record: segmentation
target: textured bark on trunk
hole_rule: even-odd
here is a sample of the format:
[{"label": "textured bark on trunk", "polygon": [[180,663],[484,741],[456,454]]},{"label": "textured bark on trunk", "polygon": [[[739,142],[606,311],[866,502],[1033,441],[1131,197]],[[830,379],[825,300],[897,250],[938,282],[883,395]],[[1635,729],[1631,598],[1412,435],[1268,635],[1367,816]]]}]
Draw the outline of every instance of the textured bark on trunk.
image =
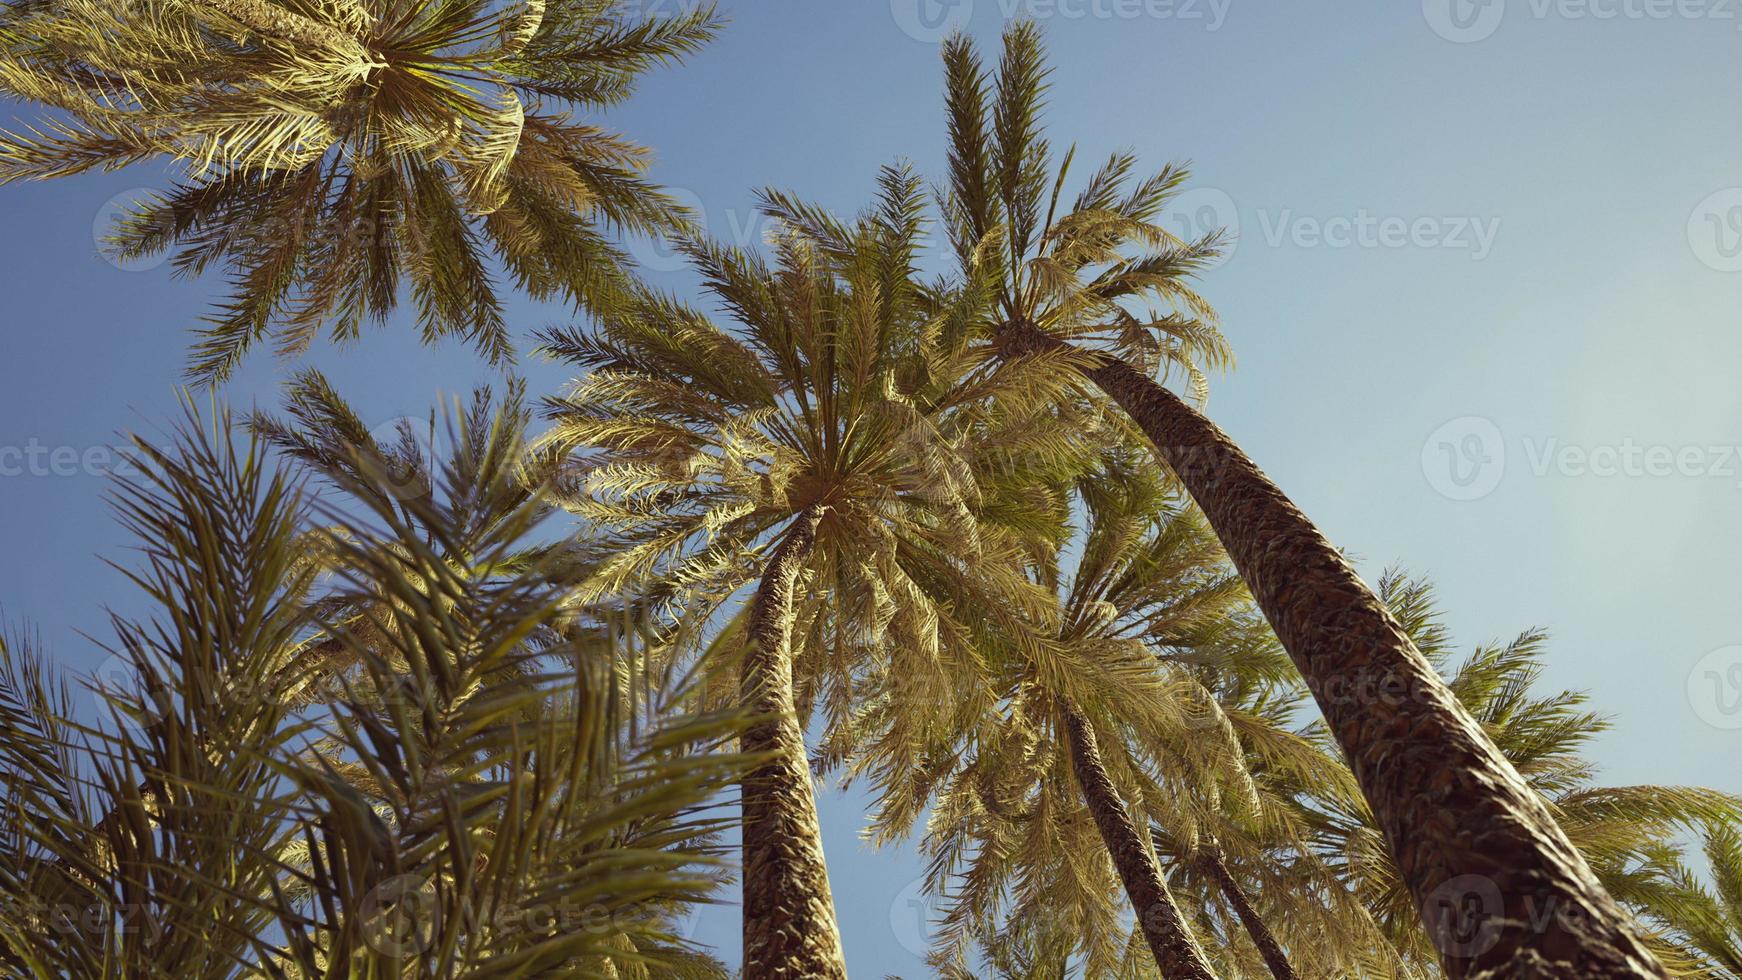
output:
[{"label": "textured bark on trunk", "polygon": [[742,695],[748,709],[763,719],[744,732],[740,745],[746,753],[776,753],[778,757],[754,770],[742,784],[743,830],[743,977],[747,980],[803,980],[846,977],[803,735],[796,718],[792,682],[793,656],[791,646],[795,593],[802,570],[814,546],[821,510],[814,506],[803,513],[771,556],[754,599],[748,626],[750,644],[742,669]]},{"label": "textured bark on trunk", "polygon": [[1068,706],[1064,706],[1064,718],[1074,771],[1090,811],[1117,870],[1162,976],[1171,980],[1215,980],[1202,951],[1191,934],[1169,890],[1151,850],[1141,838],[1102,761],[1095,735],[1083,717]]},{"label": "textured bark on trunk", "polygon": [[311,48],[324,48],[339,53],[355,54],[361,50],[360,43],[346,33],[263,0],[183,0],[191,6],[213,11],[263,36]]},{"label": "textured bark on trunk", "polygon": [[1249,937],[1257,948],[1275,980],[1297,980],[1298,977],[1280,944],[1268,926],[1252,907],[1244,892],[1227,868],[1220,854],[1212,851],[1203,858],[1203,865],[1236,913]]},{"label": "textured bark on trunk", "polygon": [[[1314,525],[1219,428],[1153,379],[1111,356],[1090,354],[1089,376],[1137,423],[1201,508],[1306,682],[1357,778],[1450,977],[1666,978],[1668,974],[1641,944],[1626,913],[1608,895],[1537,796],[1458,702],[1396,621]],[[1025,322],[1003,325],[997,341],[1007,357],[1060,349],[1068,345]]]}]

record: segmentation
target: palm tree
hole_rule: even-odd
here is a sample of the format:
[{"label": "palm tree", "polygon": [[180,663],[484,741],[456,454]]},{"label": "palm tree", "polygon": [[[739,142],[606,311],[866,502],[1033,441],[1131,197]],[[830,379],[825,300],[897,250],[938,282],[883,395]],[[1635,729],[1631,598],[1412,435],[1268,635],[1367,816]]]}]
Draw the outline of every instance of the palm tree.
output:
[{"label": "palm tree", "polygon": [[1358,796],[1352,775],[1336,752],[1300,721],[1305,693],[1293,683],[1279,683],[1272,671],[1288,660],[1260,615],[1249,606],[1233,614],[1208,646],[1243,669],[1216,669],[1211,662],[1193,663],[1193,670],[1213,696],[1214,725],[1225,726],[1244,757],[1250,803],[1201,807],[1197,824],[1184,824],[1165,813],[1151,813],[1152,837],[1159,860],[1170,868],[1179,899],[1199,934],[1222,937],[1210,947],[1222,975],[1289,977],[1424,977],[1438,973],[1416,973],[1367,910],[1336,875],[1336,867],[1315,850],[1322,821],[1316,794]]},{"label": "palm tree", "polygon": [[[497,570],[476,567],[474,556],[453,552],[451,526],[492,531],[528,511],[536,524],[550,509],[539,497],[548,484],[550,463],[527,452],[526,428],[530,420],[521,383],[514,381],[501,402],[487,387],[476,390],[469,405],[456,408],[452,451],[444,459],[432,453],[442,424],[439,412],[432,412],[422,434],[407,421],[389,436],[377,438],[319,372],[306,370],[285,385],[288,420],[257,411],[248,424],[277,459],[322,482],[329,497],[368,509],[390,508],[412,524],[433,512],[445,523],[419,529],[450,567],[469,575],[491,575],[538,566],[555,583],[559,574],[574,576],[580,551],[571,543],[555,555],[549,545],[534,545]],[[254,692],[297,710],[367,696],[378,700],[392,695],[398,686],[364,692],[370,678],[360,669],[361,649],[389,650],[394,641],[377,631],[389,600],[382,596],[363,603],[354,589],[341,595],[315,593],[304,597],[309,617],[326,626],[303,635],[272,673],[247,679]],[[330,575],[335,558],[334,529],[315,527],[299,536],[294,574]],[[349,776],[367,777],[351,763],[335,764]],[[145,727],[154,736],[170,719],[158,718]],[[527,640],[548,645],[559,640],[546,632]],[[111,811],[104,820],[120,820],[124,814]],[[423,509],[406,506],[402,501],[423,502]],[[139,791],[150,799],[151,788],[144,784]]]},{"label": "palm tree", "polygon": [[1233,909],[1248,937],[1259,952],[1267,970],[1275,980],[1297,980],[1299,975],[1289,957],[1287,950],[1262,914],[1254,908],[1245,888],[1229,868],[1219,847],[1213,844],[1204,851],[1199,863],[1204,870],[1214,881],[1217,889],[1225,900]]},{"label": "palm tree", "polygon": [[1642,869],[1635,870],[1643,894],[1644,916],[1670,932],[1680,948],[1696,962],[1700,972],[1689,971],[1689,975],[1733,980],[1742,976],[1742,836],[1734,820],[1715,822],[1704,829],[1702,849],[1709,873],[1704,879],[1684,862],[1679,848],[1662,847]]},{"label": "palm tree", "polygon": [[[517,976],[546,971],[616,977],[619,964],[668,976],[724,976],[670,929],[671,913],[708,895],[718,877],[709,802],[745,768],[739,758],[712,750],[736,736],[736,717],[674,715],[631,737],[612,708],[611,663],[562,644],[531,650],[523,641],[556,625],[567,589],[536,565],[501,574],[526,549],[533,509],[487,527],[451,521],[435,503],[411,502],[415,522],[393,507],[352,515],[329,543],[348,608],[369,608],[386,646],[359,645],[360,680],[322,711],[311,713],[258,688],[259,677],[279,677],[304,644],[316,571],[304,558],[310,506],[287,467],[269,465],[256,442],[238,447],[228,422],[191,422],[168,449],[138,444],[144,475],[117,490],[121,515],[142,544],[135,581],[163,611],[153,622],[116,621],[117,651],[134,670],[135,692],[107,691],[109,721],[93,726],[71,721],[70,695],[31,649],[0,643],[0,757],[16,777],[0,793],[0,881],[10,899],[0,910],[0,961],[16,976],[295,977]],[[483,578],[444,559],[430,544],[431,533],[499,573]],[[372,800],[338,772],[342,765],[371,776]],[[441,498],[472,478],[444,469]],[[392,699],[363,694],[393,687]]]},{"label": "palm tree", "polygon": [[[1113,896],[1121,887],[1136,917],[1138,943],[1164,976],[1214,976],[1229,959],[1218,931],[1197,930],[1211,948],[1200,948],[1154,852],[1152,836],[1191,841],[1225,829],[1239,819],[1268,828],[1288,801],[1270,799],[1246,767],[1246,742],[1260,742],[1272,766],[1337,767],[1308,742],[1269,728],[1269,718],[1233,707],[1237,699],[1287,687],[1286,660],[1255,613],[1208,528],[1159,471],[1142,464],[1137,432],[1111,446],[1056,497],[1057,531],[1036,549],[1030,566],[1036,582],[1057,597],[1050,617],[1027,628],[1051,639],[1045,644],[997,643],[982,646],[982,677],[962,682],[987,687],[992,710],[957,730],[954,744],[920,746],[934,761],[920,778],[882,790],[876,824],[905,831],[889,814],[915,816],[929,801],[924,848],[932,858],[929,888],[950,898],[933,967],[953,976],[969,976],[968,945],[978,943],[984,963],[1046,961],[1056,930],[1019,931],[1014,923],[1060,919],[1066,959],[1078,956],[1085,976],[1122,976],[1129,965],[1129,941]],[[897,697],[869,697],[853,725],[837,735],[833,753],[846,758],[849,776],[891,768],[884,756],[928,727],[914,716],[932,709]],[[1311,896],[1302,901],[1302,920],[1321,921]],[[1061,569],[1066,555],[1076,559],[1073,575]],[[1083,527],[1074,535],[1069,525],[1079,513]]]},{"label": "palm tree", "polygon": [[[343,587],[335,607],[366,610],[370,628],[328,627],[342,636],[384,637],[359,646],[365,696],[343,700],[315,758],[291,775],[330,806],[318,829],[304,824],[309,879],[317,894],[380,895],[386,885],[348,880],[336,869],[355,868],[380,847],[343,818],[369,819],[355,808],[358,785],[394,833],[386,866],[421,931],[384,945],[410,946],[421,976],[555,972],[610,976],[632,969],[679,976],[718,976],[723,972],[681,941],[670,914],[710,894],[718,882],[716,833],[723,823],[706,808],[746,767],[718,751],[743,729],[734,715],[693,716],[664,712],[626,719],[617,656],[603,656],[573,630],[567,555],[529,542],[548,510],[540,494],[525,495],[525,452],[464,452],[467,445],[511,445],[524,416],[512,411],[484,425],[477,407],[461,421],[475,433],[456,437],[461,450],[436,472],[431,495],[390,500],[383,493],[350,495],[376,502],[363,521],[347,523],[337,545]],[[309,923],[307,913],[281,923],[304,970],[340,957],[329,949],[351,941],[345,921]],[[446,836],[432,833],[451,814],[477,823]],[[518,496],[523,502],[499,520],[472,519]],[[376,902],[397,923],[409,912]],[[457,638],[464,653],[456,659],[442,650]],[[681,703],[685,692],[675,689],[665,703]],[[332,760],[334,753],[354,764],[349,771]]]},{"label": "palm tree", "polygon": [[[1082,840],[1080,830],[1092,826],[1136,916],[1136,922],[1163,977],[1210,977],[1215,975],[1172,896],[1142,823],[1124,802],[1158,790],[1218,786],[1228,779],[1215,750],[1167,754],[1164,778],[1156,780],[1124,753],[1128,730],[1160,739],[1190,728],[1181,711],[1180,679],[1159,668],[1144,639],[1183,636],[1190,624],[1213,618],[1237,600],[1238,583],[1216,575],[1213,540],[1191,531],[1189,519],[1170,509],[1166,490],[1111,456],[1077,484],[1086,526],[1075,576],[1063,576],[1057,549],[1046,555],[1036,568],[1036,580],[1059,596],[1060,612],[1051,632],[1057,642],[1050,659],[1021,665],[1004,684],[1012,710],[998,723],[1021,725],[986,739],[988,747],[1028,746],[1027,778],[1040,781],[1033,790],[1014,781],[1025,768],[999,750],[967,763],[961,776],[975,783],[991,775],[983,766],[1006,767],[998,793],[1019,801],[1015,806],[987,804],[997,830],[1008,835],[1013,811],[1051,816],[1021,830],[1024,846],[981,845],[980,854],[1003,853],[1016,863],[1061,868],[1080,858],[1057,855],[1042,842]],[[1107,973],[1125,945],[1123,931],[1110,930],[1105,906],[1081,917],[1089,975]],[[1061,877],[1043,898],[1088,910],[1106,901]],[[980,902],[994,879],[976,865],[965,900]],[[1048,792],[1064,794],[1056,803],[1047,801]],[[1113,755],[1101,750],[1110,739]]]},{"label": "palm tree", "polygon": [[138,446],[144,476],[117,489],[117,513],[140,545],[140,567],[128,575],[162,610],[155,623],[114,619],[114,652],[139,672],[136,694],[117,693],[107,702],[112,722],[161,714],[165,723],[136,730],[114,724],[95,730],[75,721],[67,686],[28,645],[7,650],[4,697],[22,724],[5,726],[3,752],[10,770],[32,774],[7,786],[5,868],[4,955],[11,976],[102,976],[117,969],[147,978],[167,975],[214,976],[245,953],[260,921],[247,896],[270,892],[270,871],[262,860],[234,860],[247,852],[271,853],[279,834],[269,754],[290,731],[279,705],[230,695],[232,683],[268,669],[296,643],[310,574],[296,565],[301,508],[288,478],[267,474],[255,452],[218,453],[208,439],[184,436],[167,451]]},{"label": "palm tree", "polygon": [[[1220,690],[1215,703],[1244,750],[1257,806],[1209,810],[1189,837],[1158,821],[1151,827],[1158,858],[1171,869],[1177,896],[1199,934],[1222,937],[1212,948],[1215,964],[1224,975],[1286,977],[1377,977],[1418,979],[1442,975],[1437,967],[1420,969],[1397,948],[1373,916],[1336,874],[1337,866],[1316,850],[1322,819],[1315,794],[1359,796],[1352,776],[1334,749],[1315,739],[1299,722],[1304,692],[1283,687],[1263,693]],[[1275,647],[1275,638],[1255,634],[1246,642]]]},{"label": "palm tree", "polygon": [[[1623,914],[1543,805],[1340,554],[1226,434],[1153,377],[1156,361],[1196,374],[1198,361],[1212,365],[1227,358],[1206,306],[1184,281],[1216,253],[1217,237],[1185,242],[1156,223],[1169,197],[1186,176],[1173,166],[1127,190],[1136,162],[1119,153],[1091,177],[1067,212],[1057,213],[1071,154],[1055,172],[1040,122],[1047,70],[1036,26],[1022,22],[1006,32],[1002,63],[989,77],[970,41],[958,36],[944,46],[951,151],[945,219],[966,278],[995,291],[999,309],[990,330],[995,348],[1008,357],[1063,354],[1131,416],[1203,511],[1310,687],[1381,826],[1409,891],[1424,910],[1445,883],[1473,874],[1490,879],[1507,904],[1506,923],[1525,923],[1528,904],[1551,900],[1585,927],[1502,925],[1497,943],[1480,956],[1441,955],[1450,976],[1537,971],[1578,977],[1663,976]],[[1161,303],[1162,310],[1137,311],[1143,301]]]},{"label": "palm tree", "polygon": [[683,211],[646,180],[646,149],[574,117],[624,100],[643,71],[691,52],[715,33],[718,21],[708,6],[667,17],[620,18],[612,0],[334,0],[172,0],[119,4],[104,0],[17,0],[0,15],[0,93],[42,104],[52,114],[20,133],[0,132],[0,182],[58,177],[164,158],[180,168],[174,187],[138,204],[118,223],[110,243],[122,258],[175,251],[175,268],[188,276],[222,268],[232,291],[201,332],[189,372],[198,381],[222,381],[254,344],[271,335],[283,355],[297,354],[327,326],[336,341],[357,337],[365,320],[385,321],[408,282],[425,342],[452,335],[468,339],[495,363],[513,355],[490,255],[528,295],[599,306],[621,291],[626,257],[607,232],[662,233],[684,225]]},{"label": "palm tree", "polygon": [[[1531,691],[1541,672],[1546,633],[1529,630],[1505,644],[1482,646],[1456,664],[1451,640],[1440,619],[1430,584],[1392,571],[1381,578],[1379,594],[1426,659],[1446,675],[1446,685],[1499,748],[1555,818],[1603,886],[1642,921],[1660,920],[1661,876],[1656,872],[1675,833],[1737,818],[1739,801],[1724,793],[1697,787],[1631,786],[1606,788],[1595,783],[1595,769],[1580,750],[1609,725],[1585,708],[1586,696],[1573,691],[1540,696]],[[1386,847],[1372,812],[1353,794],[1326,793],[1319,796],[1319,812],[1330,818],[1321,831],[1320,850],[1387,933],[1391,942],[1424,970],[1436,959],[1435,938],[1451,934],[1475,955],[1500,937],[1493,920],[1502,913],[1499,899],[1482,879],[1469,879],[1438,894],[1425,935],[1417,926],[1419,911]],[[1679,972],[1689,963],[1685,948],[1668,932],[1639,929],[1646,944],[1659,959]],[[1537,922],[1572,913],[1538,899],[1530,908]]]},{"label": "palm tree", "polygon": [[715,651],[738,652],[738,697],[759,719],[742,739],[745,750],[772,757],[743,783],[744,976],[844,976],[804,740],[811,705],[821,701],[837,724],[853,698],[854,676],[872,659],[891,661],[910,697],[948,704],[981,621],[1020,621],[1026,589],[1011,559],[1020,507],[982,515],[979,480],[1000,474],[1045,473],[1045,460],[1063,456],[1072,436],[1029,428],[1022,406],[1044,406],[1061,394],[1043,370],[997,366],[967,348],[968,298],[939,293],[916,282],[913,267],[924,204],[918,181],[903,171],[887,170],[877,207],[848,225],[777,194],[768,198],[813,216],[809,230],[794,227],[774,245],[773,266],[756,256],[698,241],[686,246],[709,291],[737,322],[729,331],[691,307],[652,294],[607,315],[595,332],[552,331],[546,348],[589,372],[551,406],[553,445],[577,452],[581,468],[569,506],[588,528],[615,535],[618,549],[583,595],[606,594],[650,579],[678,583],[724,608],[746,588],[752,593],[714,642]]}]

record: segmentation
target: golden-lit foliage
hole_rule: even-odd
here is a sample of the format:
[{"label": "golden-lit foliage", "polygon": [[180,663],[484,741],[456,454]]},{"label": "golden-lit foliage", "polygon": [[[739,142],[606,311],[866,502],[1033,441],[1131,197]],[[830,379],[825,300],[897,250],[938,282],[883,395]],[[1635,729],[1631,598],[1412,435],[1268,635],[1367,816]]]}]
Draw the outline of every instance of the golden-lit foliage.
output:
[{"label": "golden-lit foliage", "polygon": [[1082,456],[1081,425],[1062,425],[1057,409],[1073,375],[1053,363],[995,363],[970,340],[982,297],[923,284],[915,273],[923,204],[917,179],[894,168],[884,173],[878,206],[847,224],[780,194],[767,194],[768,213],[785,229],[772,245],[773,261],[699,240],[686,246],[710,293],[735,322],[726,329],[692,306],[650,292],[605,318],[597,331],[551,331],[546,349],[589,372],[549,406],[548,445],[576,452],[563,502],[589,533],[608,534],[618,547],[587,586],[587,598],[653,578],[720,603],[755,575],[755,556],[771,535],[812,504],[826,508],[798,615],[800,705],[821,697],[833,725],[848,723],[867,664],[886,664],[902,686],[875,696],[950,704],[983,620],[1001,618],[1011,630],[1037,595],[1014,559],[1054,520],[1044,477]]},{"label": "golden-lit foliage", "polygon": [[[101,689],[96,722],[28,639],[0,642],[0,966],[8,975],[184,977],[725,976],[677,927],[729,874],[717,838],[728,793],[756,760],[737,755],[747,589],[801,516],[822,512],[793,604],[794,697],[803,723],[821,709],[811,767],[873,791],[864,836],[877,845],[917,833],[944,916],[929,964],[942,976],[1149,978],[1157,972],[1074,768],[1068,731],[1090,731],[1110,780],[1210,962],[1227,978],[1267,971],[1242,904],[1262,920],[1302,977],[1432,977],[1436,956],[1354,779],[1311,712],[1301,683],[1205,521],[1129,422],[1084,384],[1089,360],[1111,354],[1207,399],[1209,375],[1233,355],[1194,277],[1219,255],[1219,234],[1184,241],[1162,223],[1188,174],[1173,164],[1146,178],[1122,152],[1079,180],[1042,131],[1047,69],[1038,28],[1016,23],[990,69],[964,36],[943,44],[950,148],[936,204],[954,273],[924,279],[928,203],[920,177],[887,167],[871,208],[846,221],[784,191],[761,195],[775,234],[761,251],[693,238],[681,209],[647,179],[648,152],[577,117],[624,100],[643,71],[690,54],[718,28],[711,6],[656,17],[604,0],[13,0],[0,7],[0,92],[44,107],[36,125],[0,134],[0,184],[169,160],[175,186],[129,211],[109,243],[122,258],[171,252],[180,273],[224,272],[232,290],[196,346],[192,376],[221,381],[263,339],[289,355],[389,316],[408,285],[425,341],[460,335],[498,364],[512,355],[499,278],[535,298],[573,301],[590,322],[541,334],[542,352],[577,369],[538,433],[519,382],[380,435],[315,371],[290,379],[284,414],[187,420],[168,446],[137,442],[140,475],[116,486],[115,507],[140,548],[123,569],[155,614],[110,624],[125,685]],[[1742,860],[1737,799],[1699,787],[1601,787],[1581,750],[1604,725],[1577,694],[1536,695],[1544,637],[1533,631],[1455,665],[1427,584],[1387,575],[1381,596],[1673,968],[1692,977],[1742,976]],[[616,234],[675,236],[716,309],[706,310],[635,281]],[[1072,344],[1049,354],[1004,358],[998,335],[1017,322]],[[1677,836],[1692,832],[1705,844],[1697,869]]]},{"label": "golden-lit foliage", "polygon": [[[8,644],[0,677],[0,756],[18,773],[0,796],[0,879],[10,900],[0,910],[0,957],[11,976],[358,977],[517,976],[556,970],[586,975],[723,976],[723,970],[684,941],[674,920],[718,885],[715,802],[743,765],[728,749],[739,725],[734,714],[669,713],[627,728],[617,670],[607,651],[573,632],[563,574],[528,539],[545,507],[523,480],[522,416],[480,402],[454,420],[455,456],[426,462],[432,493],[406,496],[360,459],[321,472],[342,494],[318,503],[225,422],[190,421],[171,447],[138,446],[143,475],[117,490],[118,508],[142,548],[133,579],[159,611],[150,621],[115,620],[116,651],[128,680],[104,692],[105,721],[77,723],[68,693],[30,648]],[[326,689],[318,703],[292,694],[313,683]],[[306,655],[330,643],[344,648],[341,658]]]},{"label": "golden-lit foliage", "polygon": [[1186,241],[1163,224],[1167,206],[1190,176],[1185,168],[1171,164],[1140,180],[1134,155],[1115,152],[1081,184],[1074,198],[1064,196],[1075,156],[1074,146],[1057,163],[1042,126],[1048,70],[1040,29],[1024,20],[1005,31],[1002,56],[995,70],[987,70],[972,39],[958,34],[944,43],[949,140],[948,172],[940,202],[944,226],[964,278],[990,294],[999,322],[1024,321],[1062,339],[1094,343],[1147,371],[1180,371],[1200,401],[1209,394],[1204,370],[1231,367],[1234,359],[1211,306],[1194,288],[1190,280],[1216,259],[1224,242],[1220,230]]},{"label": "golden-lit foliage", "polygon": [[177,272],[221,271],[231,292],[202,331],[188,373],[197,380],[222,380],[256,342],[271,337],[282,355],[301,353],[325,327],[338,341],[355,338],[367,320],[385,321],[408,284],[424,339],[464,337],[494,362],[513,355],[500,292],[499,269],[534,298],[564,298],[588,307],[608,304],[624,287],[625,256],[611,232],[662,233],[685,226],[683,210],[646,178],[647,150],[576,116],[624,100],[640,73],[690,53],[715,34],[717,19],[705,5],[663,18],[608,0],[15,0],[0,15],[0,92],[52,109],[30,128],[0,133],[0,183],[62,176],[162,159],[177,164],[174,186],[133,205],[112,233],[109,245],[123,259],[173,251]]}]

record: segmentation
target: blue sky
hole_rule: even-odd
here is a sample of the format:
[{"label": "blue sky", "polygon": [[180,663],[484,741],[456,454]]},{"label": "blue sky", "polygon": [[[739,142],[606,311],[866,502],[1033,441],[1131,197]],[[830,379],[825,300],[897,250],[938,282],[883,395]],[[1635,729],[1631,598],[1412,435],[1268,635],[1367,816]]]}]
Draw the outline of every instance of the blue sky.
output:
[{"label": "blue sky", "polygon": [[[1196,175],[1176,221],[1236,224],[1238,247],[1203,283],[1241,359],[1238,371],[1217,380],[1210,411],[1370,577],[1392,563],[1432,577],[1466,646],[1541,624],[1554,634],[1545,686],[1585,688],[1617,724],[1594,748],[1610,783],[1702,783],[1742,793],[1742,625],[1734,610],[1742,579],[1742,329],[1742,130],[1734,122],[1734,94],[1742,85],[1742,3],[1735,0],[1431,0],[1398,2],[1207,0],[726,0],[731,29],[686,67],[657,74],[611,122],[658,149],[657,176],[703,208],[715,235],[746,245],[756,236],[751,190],[773,184],[847,212],[869,200],[877,167],[900,158],[937,175],[944,149],[935,24],[950,16],[992,44],[1007,16],[1026,10],[1045,26],[1055,55],[1051,134],[1087,162],[1128,146],[1150,165],[1190,158]],[[8,619],[35,624],[62,662],[87,670],[104,659],[81,629],[102,635],[102,608],[135,604],[102,562],[126,544],[104,509],[100,457],[120,429],[152,430],[173,416],[187,333],[219,284],[171,281],[163,269],[119,270],[98,256],[92,234],[112,196],[165,183],[160,168],[0,189],[0,282],[7,296],[0,387],[0,598]],[[923,910],[911,887],[922,869],[908,851],[873,854],[857,844],[863,801],[831,793],[823,803],[834,887],[853,973],[922,976]],[[318,346],[307,359],[383,424],[491,376],[462,346],[423,351],[403,329],[342,349]],[[254,359],[224,391],[231,403],[268,405],[292,364]],[[736,959],[736,919],[724,908],[705,915],[695,934]],[[520,303],[515,319],[525,332],[565,318],[562,311]],[[659,283],[688,288],[657,248],[639,247]],[[536,392],[564,379],[551,365],[523,364]]]}]

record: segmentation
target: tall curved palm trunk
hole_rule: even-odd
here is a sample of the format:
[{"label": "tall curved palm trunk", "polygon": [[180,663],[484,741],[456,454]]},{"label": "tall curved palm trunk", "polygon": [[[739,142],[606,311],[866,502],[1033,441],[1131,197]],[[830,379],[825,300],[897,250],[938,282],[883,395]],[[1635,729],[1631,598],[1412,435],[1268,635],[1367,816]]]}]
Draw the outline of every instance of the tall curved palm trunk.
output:
[{"label": "tall curved palm trunk", "polygon": [[801,514],[770,558],[754,598],[748,625],[750,644],[742,669],[742,697],[747,708],[761,719],[741,736],[741,749],[748,754],[772,753],[776,757],[754,770],[743,782],[743,977],[747,980],[805,980],[847,977],[825,864],[819,823],[803,734],[797,722],[792,684],[793,658],[791,639],[799,577],[813,549],[822,511],[814,506]]},{"label": "tall curved palm trunk", "polygon": [[1090,811],[1111,856],[1162,976],[1171,980],[1214,980],[1214,976],[1171,894],[1153,854],[1136,829],[1105,768],[1094,733],[1080,713],[1065,706],[1064,718],[1074,771]]},{"label": "tall curved palm trunk", "polygon": [[[1091,354],[1087,375],[1137,423],[1203,511],[1311,691],[1359,782],[1441,956],[1448,977],[1666,978],[1668,974],[1639,941],[1627,915],[1608,895],[1537,796],[1458,702],[1392,616],[1315,526],[1225,433],[1166,388],[1115,357]],[[1015,321],[1001,325],[997,342],[1007,357],[1057,350],[1069,346],[1031,323]]]},{"label": "tall curved palm trunk", "polygon": [[1274,980],[1298,980],[1298,976],[1277,938],[1253,907],[1238,882],[1229,871],[1220,853],[1213,850],[1203,858],[1203,866],[1234,910],[1247,934],[1259,951]]}]

